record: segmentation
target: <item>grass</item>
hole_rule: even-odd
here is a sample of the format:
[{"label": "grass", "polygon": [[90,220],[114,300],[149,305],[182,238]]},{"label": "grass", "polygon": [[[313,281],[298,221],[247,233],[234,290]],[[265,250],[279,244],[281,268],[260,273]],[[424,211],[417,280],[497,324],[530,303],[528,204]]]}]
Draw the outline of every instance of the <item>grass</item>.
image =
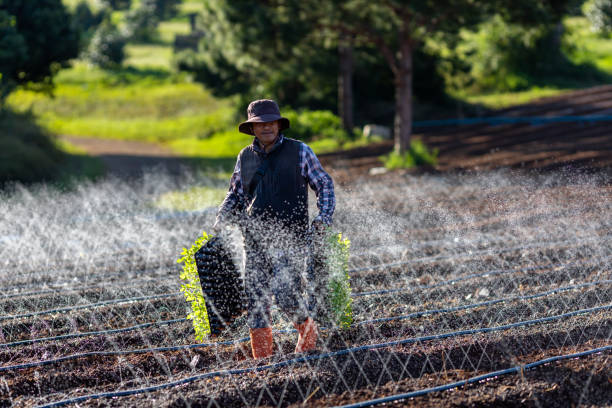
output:
[{"label": "grass", "polygon": [[111,73],[79,64],[74,68],[65,70],[57,77],[54,97],[26,90],[18,90],[9,96],[7,103],[16,112],[31,112],[38,117],[38,123],[51,132],[57,134],[115,139],[163,142],[185,138],[205,138],[216,132],[227,128],[233,121],[233,111],[229,102],[215,98],[198,84],[191,83],[183,76],[173,76],[162,71],[133,70]]},{"label": "grass", "polygon": [[163,194],[154,202],[154,206],[161,209],[184,211],[193,211],[202,210],[211,207],[216,207],[221,204],[227,192],[227,188],[220,188],[200,186],[201,187],[193,187],[185,191],[174,191]]},{"label": "grass", "polygon": [[436,149],[430,151],[426,145],[421,140],[413,139],[410,144],[410,149],[402,155],[400,155],[394,151],[387,155],[381,157],[382,160],[385,167],[389,169],[400,169],[411,168],[419,166],[435,166],[437,162],[438,150]]},{"label": "grass", "polygon": [[166,70],[170,70],[173,53],[172,47],[164,44],[129,44],[125,47],[126,57],[124,64],[128,66],[146,68],[160,68]]},{"label": "grass", "polygon": [[563,89],[535,87],[525,91],[509,92],[495,92],[478,94],[458,93],[452,95],[456,98],[475,105],[480,105],[490,109],[501,109],[506,107],[528,103],[534,100],[546,97],[553,96],[569,91],[570,89],[563,88]]}]

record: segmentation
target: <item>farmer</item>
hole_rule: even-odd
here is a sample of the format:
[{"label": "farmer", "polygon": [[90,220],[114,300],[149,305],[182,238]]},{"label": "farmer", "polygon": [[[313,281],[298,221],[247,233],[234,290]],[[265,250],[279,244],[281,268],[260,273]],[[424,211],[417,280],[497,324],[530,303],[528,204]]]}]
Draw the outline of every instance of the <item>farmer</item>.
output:
[{"label": "farmer", "polygon": [[[247,295],[248,320],[253,358],[263,358],[273,354],[273,341],[270,316],[270,309],[275,298],[276,304],[290,319],[299,333],[295,353],[305,352],[315,348],[318,335],[317,323],[312,319],[316,295],[312,279],[308,279],[307,269],[309,236],[320,237],[331,223],[335,205],[333,180],[323,169],[312,149],[302,142],[284,137],[282,131],[289,129],[289,120],[281,116],[277,102],[265,99],[251,102],[247,110],[248,120],[239,125],[239,132],[255,136],[253,143],[243,149],[238,156],[228,192],[218,212],[212,233],[218,234],[230,223],[238,224],[243,234],[245,246],[245,283]],[[319,213],[309,228],[308,205],[308,185],[316,192]]]}]

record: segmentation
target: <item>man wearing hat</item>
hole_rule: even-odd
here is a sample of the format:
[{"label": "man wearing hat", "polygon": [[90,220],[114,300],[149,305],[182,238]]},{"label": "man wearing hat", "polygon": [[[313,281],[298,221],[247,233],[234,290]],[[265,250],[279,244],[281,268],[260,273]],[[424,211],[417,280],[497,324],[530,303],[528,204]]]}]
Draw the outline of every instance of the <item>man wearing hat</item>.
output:
[{"label": "man wearing hat", "polygon": [[[318,335],[317,326],[312,317],[316,295],[313,289],[313,282],[309,285],[308,296],[304,295],[308,254],[308,236],[320,234],[331,224],[335,205],[333,180],[323,169],[312,149],[302,142],[284,137],[282,131],[289,128],[289,120],[281,116],[276,101],[264,99],[251,102],[247,110],[248,120],[239,125],[240,132],[255,136],[252,144],[244,148],[239,154],[227,195],[219,210],[213,231],[219,234],[228,223],[238,223],[244,236],[245,248],[245,281],[248,303],[248,320],[253,358],[263,358],[273,354],[273,342],[270,318],[270,309],[275,298],[276,304],[292,321],[299,334],[295,352],[305,352],[315,348]],[[308,205],[308,185],[316,192],[319,213],[309,228]]]}]

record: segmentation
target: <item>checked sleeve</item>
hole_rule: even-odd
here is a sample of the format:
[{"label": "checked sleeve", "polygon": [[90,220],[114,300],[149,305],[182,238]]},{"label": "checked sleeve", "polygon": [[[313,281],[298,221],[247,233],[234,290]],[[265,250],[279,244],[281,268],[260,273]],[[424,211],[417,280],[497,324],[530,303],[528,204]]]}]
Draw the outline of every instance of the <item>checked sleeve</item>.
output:
[{"label": "checked sleeve", "polygon": [[230,180],[230,186],[225,198],[218,211],[216,219],[217,223],[223,223],[227,221],[231,221],[234,215],[240,210],[241,206],[245,199],[242,185],[240,169],[241,169],[240,156],[238,156],[234,171]]},{"label": "checked sleeve", "polygon": [[322,167],[320,162],[310,147],[302,143],[300,151],[300,161],[302,176],[307,180],[310,187],[314,190],[317,197],[317,205],[319,213],[315,220],[320,220],[330,226],[332,222],[332,218],[335,208],[335,197],[333,180],[329,175]]}]

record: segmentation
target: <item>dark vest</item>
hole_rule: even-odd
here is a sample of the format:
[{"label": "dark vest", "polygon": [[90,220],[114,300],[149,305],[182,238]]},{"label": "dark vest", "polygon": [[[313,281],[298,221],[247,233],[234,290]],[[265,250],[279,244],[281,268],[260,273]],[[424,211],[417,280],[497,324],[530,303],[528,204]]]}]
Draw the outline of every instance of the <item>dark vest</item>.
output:
[{"label": "dark vest", "polygon": [[251,218],[261,220],[263,224],[272,225],[278,224],[296,233],[304,233],[308,227],[308,184],[301,174],[299,153],[300,149],[300,142],[285,137],[283,143],[267,154],[261,153],[254,150],[253,145],[248,146],[241,151],[240,155],[242,187],[246,193],[252,179],[259,166],[266,155],[270,155],[270,160],[267,170],[247,204],[247,215]]}]

